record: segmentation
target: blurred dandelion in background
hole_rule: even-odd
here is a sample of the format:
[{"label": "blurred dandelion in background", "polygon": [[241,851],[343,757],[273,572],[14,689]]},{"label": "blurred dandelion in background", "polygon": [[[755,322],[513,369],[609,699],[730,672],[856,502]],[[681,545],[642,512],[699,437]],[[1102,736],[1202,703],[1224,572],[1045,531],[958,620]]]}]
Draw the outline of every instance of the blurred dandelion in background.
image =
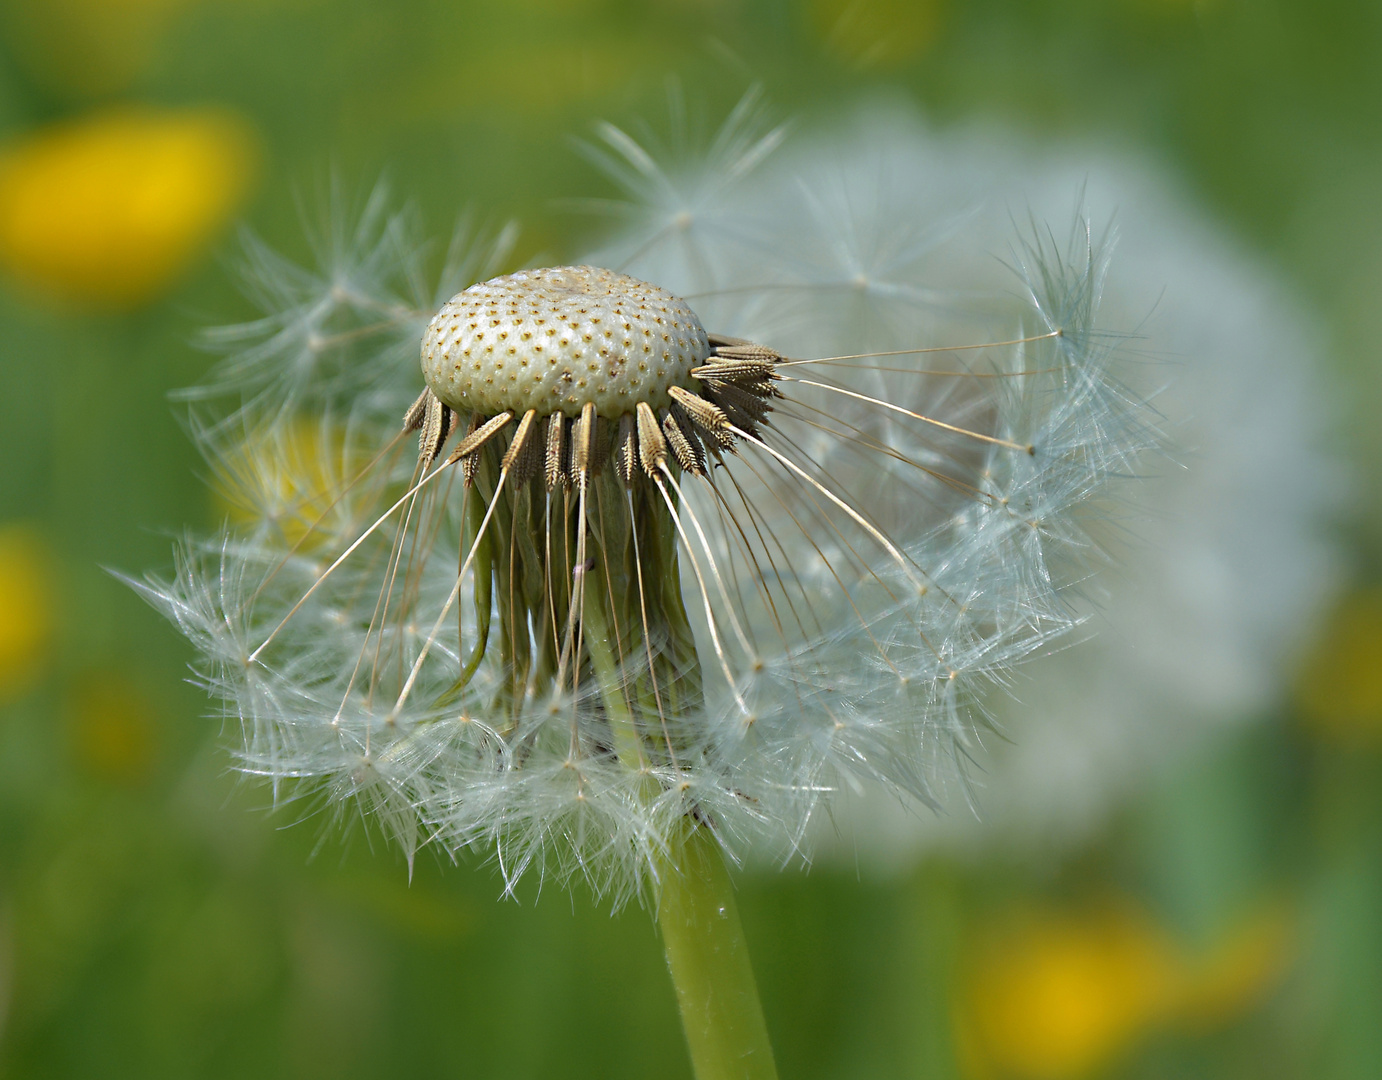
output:
[{"label": "blurred dandelion in background", "polygon": [[[1101,296],[1103,319],[1126,332],[1123,372],[1151,396],[1176,446],[1173,460],[1145,463],[1135,497],[1141,512],[1092,527],[1117,553],[1117,569],[1065,594],[1092,639],[1022,669],[1009,692],[984,697],[998,730],[971,747],[979,813],[918,814],[874,786],[841,803],[816,838],[826,854],[879,867],[908,866],[919,851],[940,845],[971,855],[994,845],[1039,858],[1084,841],[1161,768],[1266,710],[1285,693],[1295,658],[1331,595],[1338,570],[1328,529],[1345,487],[1340,467],[1323,448],[1330,404],[1318,374],[1316,334],[1277,284],[1188,208],[1149,167],[1083,147],[1042,148],[994,131],[935,133],[907,106],[879,103],[856,108],[846,119],[803,132],[742,184],[707,191],[698,173],[674,166],[659,176],[663,190],[682,193],[654,219],[642,219],[594,257],[631,258],[636,272],[704,300],[715,311],[738,304],[740,333],[770,338],[786,349],[890,350],[954,334],[953,312],[1002,306],[1013,293],[1008,254],[1013,220],[1059,221],[1079,192],[1089,212],[1116,220],[1120,244]],[[747,306],[740,290],[766,281],[774,290]],[[625,187],[640,201],[647,181]]]},{"label": "blurred dandelion in background", "polygon": [[[356,807],[403,846],[493,852],[511,891],[526,874],[583,879],[617,906],[638,895],[655,898],[684,1010],[700,993],[681,978],[715,949],[678,931],[699,918],[690,894],[750,849],[788,860],[804,852],[807,826],[840,787],[870,783],[933,807],[959,782],[989,720],[986,703],[1021,661],[1064,644],[1083,620],[1072,599],[1104,561],[1125,486],[1161,441],[1141,396],[1114,369],[1124,340],[1098,321],[1112,240],[1086,217],[1018,229],[1010,248],[1011,293],[966,291],[938,246],[954,223],[910,212],[883,223],[887,191],[852,192],[799,167],[791,198],[754,174],[780,140],[748,98],[718,133],[690,186],[669,175],[652,152],[612,126],[600,130],[618,178],[647,203],[613,209],[638,225],[589,265],[528,270],[480,281],[441,304],[458,282],[485,278],[507,253],[511,235],[459,230],[439,289],[426,289],[416,229],[375,194],[354,226],[335,218],[317,244],[321,266],[300,269],[251,240],[251,291],[267,308],[262,319],[217,335],[234,349],[200,399],[194,428],[233,515],[225,534],[183,546],[176,575],[138,586],[199,648],[199,680],[243,731],[240,769],[271,781],[277,802],[320,796],[337,813]],[[738,227],[706,229],[721,198]],[[745,1007],[761,1018],[740,948]],[[772,1071],[765,1037],[751,1048]]]}]

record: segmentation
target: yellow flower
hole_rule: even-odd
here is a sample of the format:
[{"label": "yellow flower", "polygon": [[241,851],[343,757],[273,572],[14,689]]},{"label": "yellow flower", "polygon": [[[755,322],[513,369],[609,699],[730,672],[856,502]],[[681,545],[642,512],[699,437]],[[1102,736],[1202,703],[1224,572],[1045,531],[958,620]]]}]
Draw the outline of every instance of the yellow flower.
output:
[{"label": "yellow flower", "polygon": [[43,128],[0,151],[0,261],[20,280],[71,300],[113,307],[135,306],[159,293],[203,251],[244,196],[255,164],[254,141],[246,124],[232,114],[210,109],[170,111],[122,108]]},{"label": "yellow flower", "polygon": [[1297,687],[1298,709],[1308,727],[1323,738],[1349,744],[1382,745],[1382,587],[1362,590],[1344,598],[1307,657]]},{"label": "yellow flower", "polygon": [[368,483],[354,489],[351,482],[366,460],[347,444],[343,430],[331,423],[298,418],[276,428],[252,432],[213,463],[214,475],[212,485],[218,507],[239,525],[262,524],[272,529],[292,547],[318,547],[333,530],[348,531],[357,526],[355,496],[370,495],[376,490]]},{"label": "yellow flower", "polygon": [[960,1054],[970,1076],[1065,1080],[1087,1076],[1108,1065],[1151,1030],[1172,1024],[1197,1035],[1224,1026],[1248,1010],[1279,982],[1294,954],[1294,922],[1291,910],[1279,901],[1255,910],[1200,955],[1191,955],[1144,912],[1124,901],[1084,911],[1031,914],[991,936],[976,956],[955,1015]]},{"label": "yellow flower", "polygon": [[1078,915],[1066,913],[1030,918],[994,940],[972,974],[958,1021],[972,1073],[1048,1080],[1085,1075],[1104,1063],[1173,1008],[1180,974],[1178,955],[1171,941],[1141,913],[1121,904]]},{"label": "yellow flower", "polygon": [[16,697],[35,680],[46,658],[52,630],[53,590],[44,544],[35,530],[27,525],[12,523],[0,526],[0,702]]}]

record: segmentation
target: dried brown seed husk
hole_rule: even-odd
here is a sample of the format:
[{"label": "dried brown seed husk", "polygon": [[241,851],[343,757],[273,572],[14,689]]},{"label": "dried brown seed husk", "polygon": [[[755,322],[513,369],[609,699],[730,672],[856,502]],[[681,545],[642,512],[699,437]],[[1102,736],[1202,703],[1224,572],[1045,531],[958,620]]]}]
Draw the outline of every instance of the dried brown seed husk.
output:
[{"label": "dried brown seed husk", "polygon": [[644,470],[650,476],[656,476],[665,463],[667,454],[667,444],[651,408],[646,402],[639,402],[636,408],[640,458]]},{"label": "dried brown seed husk", "polygon": [[505,411],[474,427],[459,443],[448,460],[448,463],[469,458],[498,433],[512,420],[513,413]]},{"label": "dried brown seed husk", "polygon": [[550,493],[563,481],[563,458],[565,451],[565,417],[559,413],[555,413],[548,417],[545,446],[544,479],[546,488]]},{"label": "dried brown seed husk", "polygon": [[682,469],[697,475],[704,475],[704,455],[698,439],[693,432],[684,432],[671,409],[664,412],[662,419],[662,430],[668,444]]},{"label": "dried brown seed husk", "polygon": [[615,442],[615,467],[620,478],[627,485],[631,484],[639,467],[636,422],[633,414],[626,414],[620,418],[618,432]]},{"label": "dried brown seed husk", "polygon": [[713,444],[724,450],[730,449],[734,445],[735,437],[731,431],[724,410],[704,398],[678,387],[672,387],[669,392],[674,401],[683,408],[694,425],[709,436]]}]

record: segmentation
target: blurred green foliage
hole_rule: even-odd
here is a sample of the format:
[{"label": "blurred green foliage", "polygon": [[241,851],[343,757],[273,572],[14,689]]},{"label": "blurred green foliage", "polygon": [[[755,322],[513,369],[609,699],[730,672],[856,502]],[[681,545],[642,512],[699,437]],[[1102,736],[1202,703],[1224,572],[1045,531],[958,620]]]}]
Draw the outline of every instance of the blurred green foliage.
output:
[{"label": "blurred green foliage", "polygon": [[[423,857],[410,885],[402,858],[353,827],[344,842],[307,808],[266,815],[267,793],[232,780],[204,699],[184,682],[187,646],[107,570],[166,566],[173,532],[212,527],[218,516],[166,393],[199,380],[210,360],[188,344],[198,328],[251,314],[219,262],[205,253],[154,300],[119,312],[47,294],[16,279],[0,290],[0,506],[12,576],[48,621],[20,641],[21,670],[0,693],[0,1077],[686,1076],[680,1032],[652,921],[639,909],[611,918],[577,889],[501,902],[499,877],[478,859],[455,868]],[[925,0],[907,5],[885,0],[513,0],[505,5],[411,0],[13,0],[0,9],[0,139],[10,141],[116,103],[230,108],[251,124],[263,149],[257,192],[241,211],[276,246],[305,255],[301,218],[333,170],[363,191],[381,173],[445,235],[462,209],[525,226],[517,258],[569,256],[590,226],[557,202],[611,189],[568,145],[596,119],[664,119],[670,78],[708,128],[757,80],[780,113],[820,115],[871,91],[913,97],[941,124],[993,120],[1033,133],[1114,141],[1157,156],[1314,306],[1327,339],[1354,499],[1340,530],[1359,581],[1382,577],[1382,345],[1374,318],[1382,268],[1382,9],[1366,0]],[[1127,897],[1188,957],[1204,957],[1263,906],[1287,912],[1291,946],[1209,1026],[1166,1014],[1134,1030],[1089,1070],[1113,1077],[1378,1077],[1382,1070],[1382,772],[1374,700],[1355,739],[1347,722],[1319,721],[1310,687],[1382,666],[1382,631],[1346,630],[1352,666],[1330,669],[1332,651],[1312,658],[1298,706],[1246,725],[1204,759],[1144,791],[1095,843],[1060,861],[935,860],[887,882],[831,871],[740,874],[741,904],[784,1077],[991,1075],[955,1032],[970,963],[1006,912],[1080,910],[1098,896]]]}]

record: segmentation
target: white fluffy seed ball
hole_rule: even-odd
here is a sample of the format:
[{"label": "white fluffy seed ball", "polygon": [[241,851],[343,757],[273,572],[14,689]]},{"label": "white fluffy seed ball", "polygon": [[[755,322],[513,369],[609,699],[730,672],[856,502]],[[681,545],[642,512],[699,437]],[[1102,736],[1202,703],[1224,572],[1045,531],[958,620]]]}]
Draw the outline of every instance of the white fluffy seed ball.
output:
[{"label": "white fluffy seed ball", "polygon": [[633,411],[640,400],[658,409],[668,404],[670,386],[689,386],[691,369],[704,363],[709,354],[708,336],[687,303],[662,289],[623,274],[587,265],[520,271],[471,286],[448,301],[432,319],[422,339],[421,363],[424,379],[439,400],[459,412],[492,415],[503,411],[578,414],[586,402],[593,402],[600,416],[613,419]]}]

